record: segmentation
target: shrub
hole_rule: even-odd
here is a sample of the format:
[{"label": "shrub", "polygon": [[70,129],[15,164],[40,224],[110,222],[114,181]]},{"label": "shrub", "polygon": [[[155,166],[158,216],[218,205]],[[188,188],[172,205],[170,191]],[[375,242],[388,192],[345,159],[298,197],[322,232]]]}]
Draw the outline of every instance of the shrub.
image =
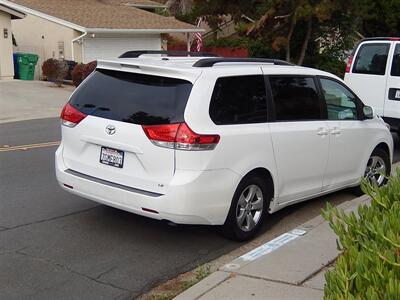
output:
[{"label": "shrub", "polygon": [[90,75],[95,69],[97,66],[97,61],[92,61],[85,65],[83,73],[83,79],[84,79]]},{"label": "shrub", "polygon": [[81,63],[82,64],[76,64],[71,73],[72,80],[75,87],[79,86],[80,84],[83,80],[83,70],[85,65]]},{"label": "shrub", "polygon": [[69,71],[68,66],[66,62],[62,60],[50,59],[48,59],[43,63],[42,68],[43,75],[47,78],[47,80],[54,82],[57,86],[61,87],[63,82],[63,81],[68,74]]},{"label": "shrub", "polygon": [[74,68],[72,72],[72,78],[74,86],[79,86],[83,80],[91,74],[95,69],[97,65],[97,61],[93,61],[87,64],[77,64]]},{"label": "shrub", "polygon": [[379,188],[373,187],[364,181],[363,189],[372,199],[370,206],[366,205],[358,207],[358,216],[354,213],[346,214],[341,210],[329,206],[323,213],[324,218],[329,222],[332,229],[339,236],[338,248],[343,251],[339,257],[333,270],[325,273],[326,284],[324,294],[326,299],[358,299],[362,300],[389,299],[400,299],[400,170],[396,175],[391,178],[386,186]]}]

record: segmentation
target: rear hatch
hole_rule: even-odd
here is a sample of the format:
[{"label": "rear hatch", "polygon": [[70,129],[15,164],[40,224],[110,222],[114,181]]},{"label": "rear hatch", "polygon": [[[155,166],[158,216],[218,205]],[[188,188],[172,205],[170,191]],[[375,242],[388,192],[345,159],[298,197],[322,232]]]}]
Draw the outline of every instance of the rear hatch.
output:
[{"label": "rear hatch", "polygon": [[80,173],[111,182],[130,187],[163,194],[175,171],[175,150],[163,147],[158,147],[149,140],[142,126],[147,125],[174,124],[184,122],[184,111],[193,85],[188,81],[180,79],[110,70],[98,69],[75,91],[65,109],[73,112],[69,114],[77,117],[77,121],[72,117],[72,122],[62,122],[68,126],[62,126],[63,144],[63,159],[67,168]]}]

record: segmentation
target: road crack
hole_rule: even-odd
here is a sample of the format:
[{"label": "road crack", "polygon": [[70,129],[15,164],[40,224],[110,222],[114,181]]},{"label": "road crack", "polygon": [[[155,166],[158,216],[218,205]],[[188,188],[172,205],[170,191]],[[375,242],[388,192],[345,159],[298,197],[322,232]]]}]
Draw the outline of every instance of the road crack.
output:
[{"label": "road crack", "polygon": [[99,274],[96,278],[97,280],[99,279],[103,276],[109,273],[115,269],[117,268],[114,266],[105,271]]},{"label": "road crack", "polygon": [[92,277],[88,275],[75,270],[67,266],[55,261],[48,259],[32,255],[22,251],[28,247],[24,247],[24,248],[14,251],[7,252],[10,253],[14,253],[20,255],[52,265],[62,269],[68,272],[79,276],[95,282],[99,284],[111,287],[119,290],[125,292],[132,294],[134,291],[126,289],[108,282],[107,282],[97,279],[106,273],[112,271],[110,270],[115,268],[114,267],[106,271],[95,278]]},{"label": "road crack", "polygon": [[87,209],[69,213],[67,214],[49,218],[32,222],[22,224],[11,227],[0,227],[0,232],[4,232],[10,230],[12,230],[27,226],[39,224],[43,223],[48,222],[66,217],[67,217],[87,212],[95,209],[101,206],[102,205],[98,205]]}]

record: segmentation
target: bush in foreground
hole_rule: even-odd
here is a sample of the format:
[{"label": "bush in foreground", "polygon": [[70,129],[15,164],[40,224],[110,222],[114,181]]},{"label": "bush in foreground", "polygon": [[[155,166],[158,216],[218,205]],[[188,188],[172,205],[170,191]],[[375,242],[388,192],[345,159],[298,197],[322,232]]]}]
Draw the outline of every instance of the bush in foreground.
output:
[{"label": "bush in foreground", "polygon": [[390,300],[400,299],[400,171],[391,178],[386,186],[379,188],[374,187],[363,181],[363,190],[372,198],[371,205],[363,205],[358,208],[358,216],[354,213],[346,214],[342,211],[329,205],[323,213],[324,218],[330,222],[330,226],[338,236],[339,240],[338,246],[342,253],[339,257],[333,270],[325,273],[326,284],[324,294],[325,299]]},{"label": "bush in foreground", "polygon": [[43,63],[42,68],[43,75],[46,77],[48,81],[54,82],[57,86],[61,87],[64,79],[65,79],[68,74],[68,66],[66,62],[62,60],[50,59],[48,59]]}]

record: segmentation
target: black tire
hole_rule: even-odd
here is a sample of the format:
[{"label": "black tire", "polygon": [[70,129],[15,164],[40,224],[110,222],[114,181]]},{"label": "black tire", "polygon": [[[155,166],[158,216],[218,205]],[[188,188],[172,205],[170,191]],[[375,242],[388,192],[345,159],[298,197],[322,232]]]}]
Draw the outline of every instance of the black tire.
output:
[{"label": "black tire", "polygon": [[[385,177],[386,175],[386,177],[390,176],[391,171],[391,167],[389,153],[387,153],[384,149],[380,148],[376,148],[372,153],[369,160],[374,156],[380,157],[384,162],[386,167]],[[352,189],[352,193],[357,196],[362,196],[364,193],[361,188],[361,185],[357,186]],[[386,184],[387,183],[387,179],[386,179],[382,182],[381,186]]]},{"label": "black tire", "polygon": [[[271,198],[271,194],[268,189],[267,184],[262,178],[255,174],[253,175],[249,175],[242,179],[236,190],[234,194],[229,212],[226,220],[224,224],[221,229],[222,234],[226,237],[233,240],[238,241],[245,241],[250,239],[254,237],[258,232],[262,226],[265,219],[268,214],[268,209]],[[252,229],[247,231],[242,229],[237,220],[237,216],[238,202],[242,194],[246,192],[252,186],[257,186],[261,192],[263,197],[262,210],[259,214],[258,220],[255,225]],[[250,213],[256,213],[255,211]],[[256,200],[258,198],[253,198]]]}]

